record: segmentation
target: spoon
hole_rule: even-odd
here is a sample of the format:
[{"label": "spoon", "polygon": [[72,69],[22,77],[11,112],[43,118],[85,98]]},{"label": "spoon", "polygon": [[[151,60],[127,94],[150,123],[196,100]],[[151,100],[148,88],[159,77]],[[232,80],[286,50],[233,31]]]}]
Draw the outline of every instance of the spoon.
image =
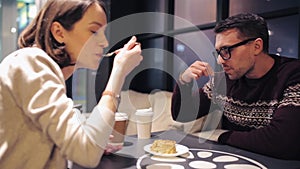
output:
[{"label": "spoon", "polygon": [[[114,51],[106,54],[103,54],[103,57],[109,57],[115,55],[119,53],[121,49],[118,49]],[[139,42],[136,42],[131,46],[128,48],[131,49],[137,45],[141,45],[140,44]]]}]

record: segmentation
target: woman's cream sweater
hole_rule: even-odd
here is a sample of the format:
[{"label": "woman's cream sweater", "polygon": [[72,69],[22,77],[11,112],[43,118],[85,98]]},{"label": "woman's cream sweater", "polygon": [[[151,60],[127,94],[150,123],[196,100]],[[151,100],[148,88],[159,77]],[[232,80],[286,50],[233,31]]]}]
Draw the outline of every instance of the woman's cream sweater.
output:
[{"label": "woman's cream sweater", "polygon": [[88,167],[93,167],[98,164],[102,156],[114,123],[114,113],[107,108],[96,106],[88,120],[84,118],[77,109],[73,109],[73,101],[66,96],[65,81],[61,69],[45,52],[38,48],[33,47],[21,49],[14,52],[5,58],[0,65],[0,169],[66,169],[67,159],[80,165]]}]

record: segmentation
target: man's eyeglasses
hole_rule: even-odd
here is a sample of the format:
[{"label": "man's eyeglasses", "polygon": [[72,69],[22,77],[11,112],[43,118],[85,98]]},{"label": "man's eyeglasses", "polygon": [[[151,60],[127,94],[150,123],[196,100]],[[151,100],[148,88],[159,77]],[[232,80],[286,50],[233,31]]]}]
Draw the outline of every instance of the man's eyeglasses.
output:
[{"label": "man's eyeglasses", "polygon": [[250,38],[248,39],[247,39],[241,42],[235,44],[231,46],[225,47],[223,47],[219,50],[216,49],[216,51],[213,51],[213,55],[216,57],[220,56],[219,55],[221,56],[223,60],[229,60],[231,57],[231,52],[234,48],[247,44],[248,42],[256,40],[258,38]]}]

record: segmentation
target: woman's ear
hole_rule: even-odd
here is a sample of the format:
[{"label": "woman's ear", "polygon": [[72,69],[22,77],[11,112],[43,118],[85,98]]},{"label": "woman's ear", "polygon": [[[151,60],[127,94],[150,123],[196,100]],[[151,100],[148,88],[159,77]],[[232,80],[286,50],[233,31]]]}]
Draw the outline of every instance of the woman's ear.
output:
[{"label": "woman's ear", "polygon": [[64,29],[62,25],[58,22],[53,22],[51,26],[51,32],[56,41],[60,43],[64,43]]}]

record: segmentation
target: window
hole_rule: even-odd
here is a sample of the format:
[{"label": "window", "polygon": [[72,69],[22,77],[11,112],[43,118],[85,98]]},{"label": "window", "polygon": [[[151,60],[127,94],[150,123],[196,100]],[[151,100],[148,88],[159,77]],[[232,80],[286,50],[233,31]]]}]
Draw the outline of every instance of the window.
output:
[{"label": "window", "polygon": [[[206,23],[215,22],[216,20],[216,0],[175,0],[175,5],[174,16],[179,17],[188,21],[195,25],[206,24]],[[187,25],[180,24],[180,22],[176,22],[176,20],[175,19],[174,27],[175,29],[182,28],[186,27]]]},{"label": "window", "polygon": [[31,22],[36,15],[37,13],[37,9],[35,5],[35,1],[33,0],[18,0],[17,3],[18,18],[17,19],[18,31],[18,35],[22,32],[25,27]]},{"label": "window", "polygon": [[299,1],[295,0],[230,0],[230,15],[234,15],[243,12],[262,13],[270,12],[274,11],[281,10],[289,8],[297,7],[299,5]]}]

